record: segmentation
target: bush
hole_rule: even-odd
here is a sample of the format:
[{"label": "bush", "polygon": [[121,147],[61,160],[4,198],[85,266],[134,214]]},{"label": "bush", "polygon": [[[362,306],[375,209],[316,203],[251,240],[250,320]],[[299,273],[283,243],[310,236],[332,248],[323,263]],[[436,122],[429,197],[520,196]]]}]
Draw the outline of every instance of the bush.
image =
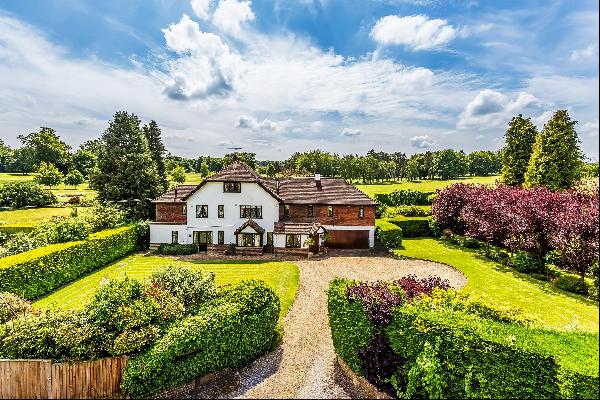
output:
[{"label": "bush", "polygon": [[423,192],[407,189],[401,189],[388,194],[376,194],[375,197],[376,201],[382,204],[389,206],[414,205],[432,205],[432,193]]},{"label": "bush", "polygon": [[403,232],[401,228],[385,219],[376,219],[376,234],[378,238],[382,245],[389,249],[396,248],[400,247],[402,244]]},{"label": "bush", "polygon": [[177,322],[150,348],[138,356],[129,360],[123,373],[122,388],[133,397],[149,396],[169,387],[187,382],[197,377],[226,368],[237,368],[269,350],[275,337],[275,333],[279,316],[279,300],[273,290],[264,283],[256,281],[245,281],[223,292],[219,297],[204,305],[198,314]]},{"label": "bush", "polygon": [[572,275],[563,274],[554,280],[553,283],[557,288],[570,292],[575,293],[586,295],[589,293],[589,285],[586,281],[582,287],[580,279],[578,276]]},{"label": "bush", "polygon": [[169,255],[188,255],[196,253],[197,249],[196,245],[192,244],[182,244],[174,243],[170,244],[166,243],[161,245],[154,251],[158,254]]},{"label": "bush", "polygon": [[8,321],[17,318],[22,315],[30,313],[32,312],[31,304],[27,301],[12,293],[8,292],[0,292],[0,324],[3,324]]},{"label": "bush", "polygon": [[0,184],[0,207],[20,208],[31,207],[43,207],[53,205],[57,203],[57,198],[51,191],[31,182],[11,182],[9,183]]},{"label": "bush", "polygon": [[214,272],[204,273],[200,271],[194,271],[186,267],[174,265],[176,266],[169,266],[162,270],[153,274],[150,279],[151,285],[160,289],[170,292],[182,303],[186,310],[196,308],[206,301],[210,300],[216,296],[216,286],[214,280]]},{"label": "bush", "polygon": [[410,217],[425,217],[431,215],[431,211],[418,206],[399,206],[397,207],[396,208],[396,214],[403,216]]},{"label": "bush", "polygon": [[526,273],[530,273],[534,272],[538,273],[542,273],[544,268],[533,254],[523,251],[518,251],[511,257],[510,263],[513,268],[519,272]]},{"label": "bush", "polygon": [[388,221],[394,224],[402,229],[403,237],[411,238],[416,237],[429,237],[433,235],[430,229],[430,223],[429,219],[402,219],[398,218],[396,219],[389,219]]},{"label": "bush", "polygon": [[0,289],[18,294],[28,299],[35,299],[51,291],[115,260],[135,250],[138,242],[135,226],[129,226],[92,234],[86,241],[79,241],[50,245],[0,259]]},{"label": "bush", "polygon": [[119,206],[108,203],[93,203],[92,205],[83,216],[83,218],[90,226],[92,231],[95,232],[103,230],[116,228],[123,225],[125,222],[125,214]]}]

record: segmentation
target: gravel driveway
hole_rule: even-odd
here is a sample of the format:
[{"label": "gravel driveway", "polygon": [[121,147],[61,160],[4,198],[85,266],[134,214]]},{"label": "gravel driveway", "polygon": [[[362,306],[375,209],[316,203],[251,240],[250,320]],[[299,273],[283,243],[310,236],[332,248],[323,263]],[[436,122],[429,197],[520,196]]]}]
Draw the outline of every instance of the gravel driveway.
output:
[{"label": "gravel driveway", "polygon": [[364,280],[388,280],[411,274],[421,277],[435,275],[448,279],[454,288],[462,288],[466,283],[466,277],[459,272],[445,265],[426,261],[414,260],[398,260],[387,257],[374,257],[331,257],[320,260],[309,260],[296,262],[300,269],[300,283],[295,303],[285,319],[285,334],[280,348],[260,358],[249,365],[197,390],[188,396],[195,398],[229,398],[233,397],[252,398],[359,398],[365,396],[356,390],[340,371],[337,365],[328,323],[326,291],[331,280],[336,277]]}]

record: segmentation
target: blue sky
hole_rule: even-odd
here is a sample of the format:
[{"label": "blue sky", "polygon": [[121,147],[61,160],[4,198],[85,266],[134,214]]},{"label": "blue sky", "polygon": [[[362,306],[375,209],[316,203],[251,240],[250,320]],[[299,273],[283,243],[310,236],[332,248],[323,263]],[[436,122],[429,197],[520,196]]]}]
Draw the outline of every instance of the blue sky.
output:
[{"label": "blue sky", "polygon": [[15,146],[17,134],[33,131],[40,126],[52,126],[73,146],[101,134],[115,110],[126,109],[146,120],[155,119],[162,127],[166,144],[171,153],[187,156],[202,154],[223,155],[233,146],[256,152],[260,158],[283,159],[295,151],[317,148],[340,153],[363,153],[370,149],[411,152],[451,148],[469,150],[502,148],[502,134],[511,116],[520,113],[531,117],[540,128],[556,108],[568,108],[577,124],[585,155],[598,160],[598,1],[583,1],[361,0],[252,0],[151,0],[110,1],[52,0],[41,2],[5,0],[0,4],[0,122],[2,139]]}]

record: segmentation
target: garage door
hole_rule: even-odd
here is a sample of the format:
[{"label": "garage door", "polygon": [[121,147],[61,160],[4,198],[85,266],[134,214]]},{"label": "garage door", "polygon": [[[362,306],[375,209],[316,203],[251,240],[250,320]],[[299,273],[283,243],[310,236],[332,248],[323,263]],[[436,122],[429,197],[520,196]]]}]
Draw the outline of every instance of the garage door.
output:
[{"label": "garage door", "polygon": [[332,248],[348,249],[365,248],[369,247],[369,230],[328,230],[328,239],[325,243],[327,247]]}]

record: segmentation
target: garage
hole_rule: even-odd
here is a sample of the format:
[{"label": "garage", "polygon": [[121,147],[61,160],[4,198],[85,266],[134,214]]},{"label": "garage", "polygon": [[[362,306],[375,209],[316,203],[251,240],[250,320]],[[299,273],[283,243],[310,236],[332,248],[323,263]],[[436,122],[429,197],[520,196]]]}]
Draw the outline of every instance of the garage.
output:
[{"label": "garage", "polygon": [[369,230],[328,230],[327,240],[325,244],[328,248],[347,249],[369,248]]}]

